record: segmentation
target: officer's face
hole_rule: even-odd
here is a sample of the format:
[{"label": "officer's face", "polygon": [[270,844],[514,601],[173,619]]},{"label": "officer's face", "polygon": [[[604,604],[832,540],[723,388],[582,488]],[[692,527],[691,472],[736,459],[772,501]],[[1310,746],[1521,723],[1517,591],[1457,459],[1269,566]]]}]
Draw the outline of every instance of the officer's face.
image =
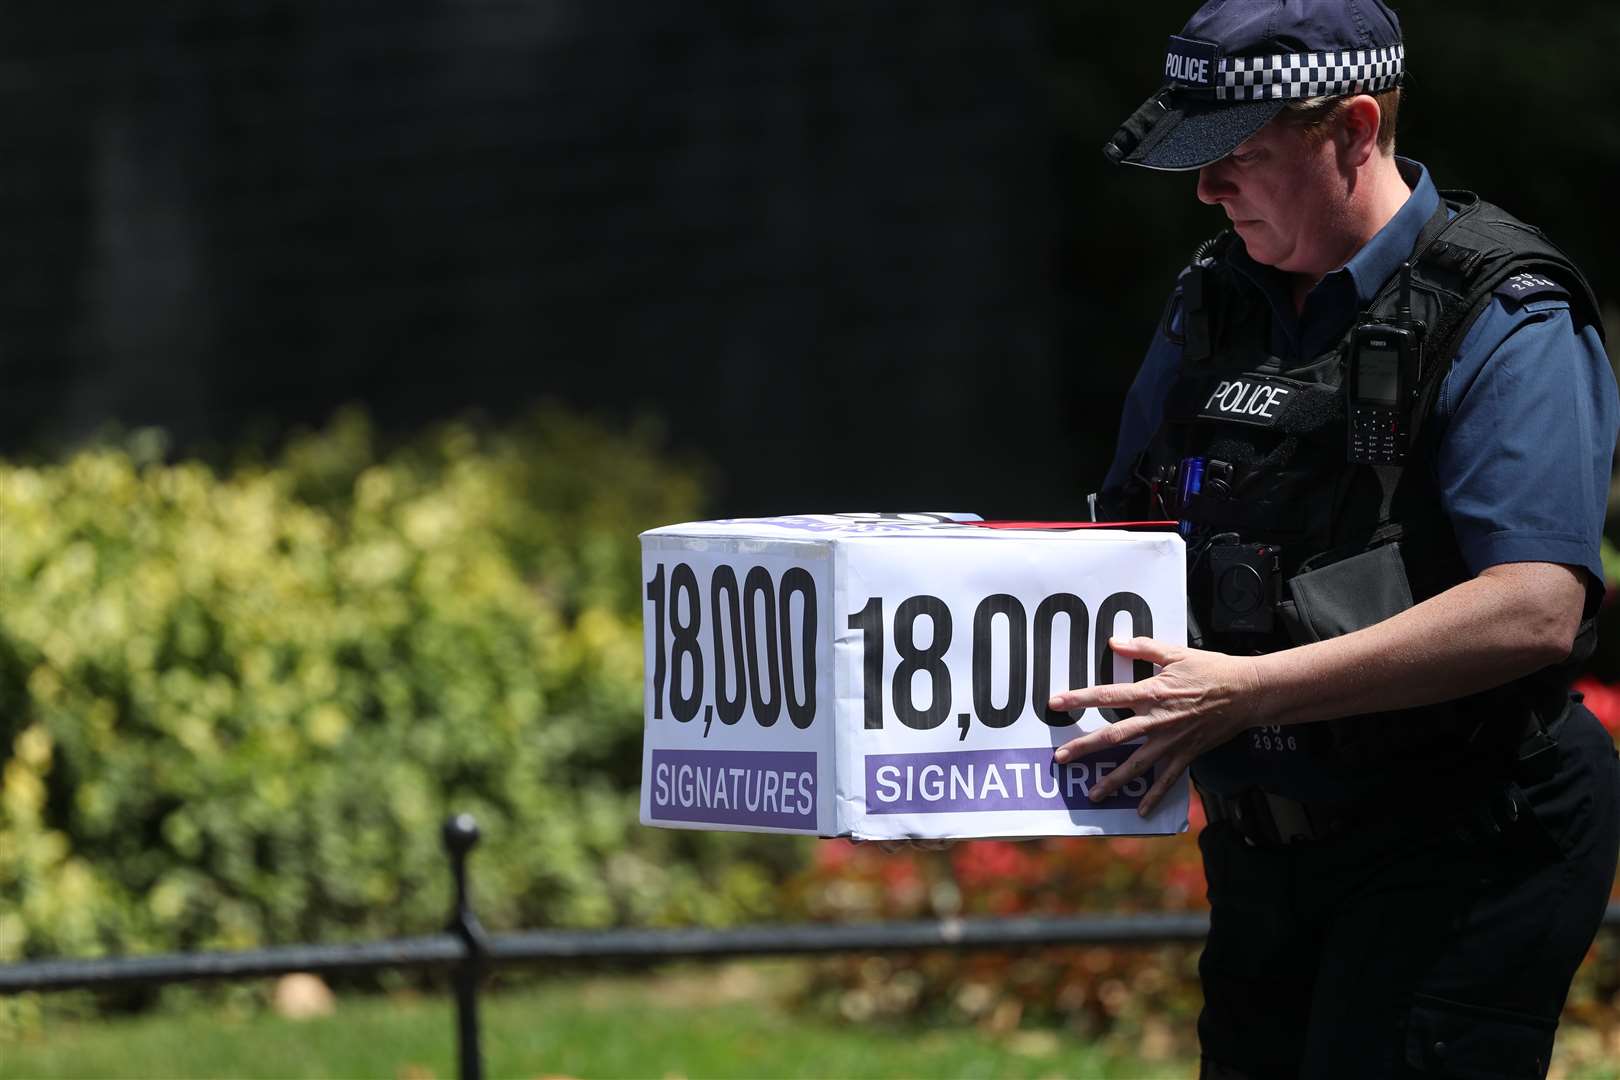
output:
[{"label": "officer's face", "polygon": [[1238,147],[1231,155],[1200,169],[1197,193],[1202,202],[1223,207],[1252,259],[1288,272],[1320,276],[1339,265],[1338,235],[1347,195],[1345,178],[1339,166],[1335,138],[1312,139],[1297,127],[1286,127],[1275,120]]}]

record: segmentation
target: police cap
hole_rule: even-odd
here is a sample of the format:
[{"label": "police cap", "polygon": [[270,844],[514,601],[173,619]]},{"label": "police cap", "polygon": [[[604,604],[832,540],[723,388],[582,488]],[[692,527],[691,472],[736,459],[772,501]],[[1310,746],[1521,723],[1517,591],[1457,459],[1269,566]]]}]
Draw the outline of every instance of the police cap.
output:
[{"label": "police cap", "polygon": [[1382,0],[1206,0],[1179,33],[1171,36],[1165,55],[1160,89],[1138,109],[1103,149],[1110,160],[1169,172],[1196,169],[1224,157],[1281,111],[1286,100],[1378,92],[1400,84],[1405,70],[1399,19]]}]

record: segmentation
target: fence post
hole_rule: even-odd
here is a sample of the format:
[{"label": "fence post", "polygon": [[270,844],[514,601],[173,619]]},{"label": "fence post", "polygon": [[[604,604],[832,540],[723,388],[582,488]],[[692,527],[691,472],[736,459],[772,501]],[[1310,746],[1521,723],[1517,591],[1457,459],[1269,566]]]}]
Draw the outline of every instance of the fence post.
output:
[{"label": "fence post", "polygon": [[467,857],[481,837],[476,821],[470,813],[459,813],[447,820],[442,829],[443,842],[451,860],[456,892],[455,903],[448,929],[460,938],[465,949],[464,959],[455,966],[453,974],[457,1015],[459,1074],[461,1080],[482,1080],[483,1072],[479,1033],[478,994],[483,971],[487,940],[485,932],[471,907],[467,871]]}]

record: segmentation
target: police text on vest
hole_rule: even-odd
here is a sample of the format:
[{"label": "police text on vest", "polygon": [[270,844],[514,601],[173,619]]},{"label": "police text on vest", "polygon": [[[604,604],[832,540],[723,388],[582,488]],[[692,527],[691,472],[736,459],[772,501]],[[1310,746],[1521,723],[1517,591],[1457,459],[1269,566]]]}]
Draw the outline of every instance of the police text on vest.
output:
[{"label": "police text on vest", "polygon": [[1204,406],[1204,411],[1215,410],[1226,415],[1259,417],[1269,420],[1276,418],[1272,410],[1291,392],[1288,388],[1235,379],[1221,381]]}]

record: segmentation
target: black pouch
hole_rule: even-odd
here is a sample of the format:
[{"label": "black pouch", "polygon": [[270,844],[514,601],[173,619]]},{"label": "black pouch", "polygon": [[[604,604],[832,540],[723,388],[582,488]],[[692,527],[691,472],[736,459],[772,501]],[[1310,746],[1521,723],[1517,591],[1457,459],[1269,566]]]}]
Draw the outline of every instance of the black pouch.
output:
[{"label": "black pouch", "polygon": [[1411,589],[1397,543],[1391,543],[1291,578],[1286,583],[1289,599],[1278,604],[1278,614],[1289,635],[1297,645],[1328,639],[1371,626],[1413,606]]},{"label": "black pouch", "polygon": [[[1398,543],[1393,542],[1293,577],[1285,583],[1291,599],[1278,605],[1278,616],[1296,646],[1328,639],[1372,626],[1414,606],[1414,598]],[[1456,702],[1343,718],[1315,726],[1311,734],[1313,749],[1344,766],[1363,767],[1376,763],[1429,762],[1446,747],[1456,748],[1467,742],[1469,717],[1458,711]]]}]

